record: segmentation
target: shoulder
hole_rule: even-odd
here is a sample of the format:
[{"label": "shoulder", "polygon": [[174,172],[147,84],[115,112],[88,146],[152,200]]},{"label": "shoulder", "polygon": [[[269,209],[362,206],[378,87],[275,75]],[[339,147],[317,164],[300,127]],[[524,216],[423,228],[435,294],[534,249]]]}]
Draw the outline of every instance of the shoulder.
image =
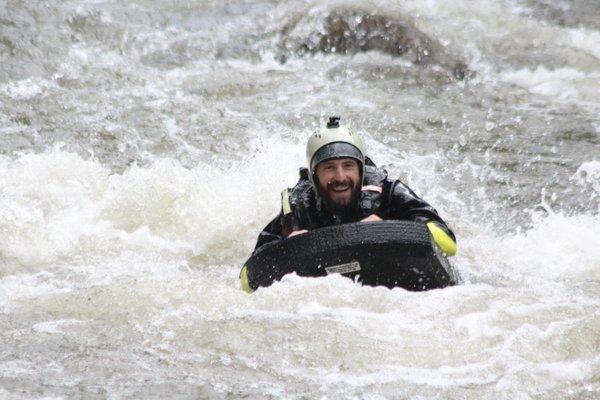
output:
[{"label": "shoulder", "polygon": [[365,186],[374,185],[382,186],[388,179],[388,174],[386,170],[382,168],[377,167],[374,165],[370,165],[366,164],[364,168],[364,172],[363,183]]},{"label": "shoulder", "polygon": [[406,184],[397,178],[396,180],[388,180],[390,187],[391,195],[395,197],[410,198],[419,198],[415,192]]}]

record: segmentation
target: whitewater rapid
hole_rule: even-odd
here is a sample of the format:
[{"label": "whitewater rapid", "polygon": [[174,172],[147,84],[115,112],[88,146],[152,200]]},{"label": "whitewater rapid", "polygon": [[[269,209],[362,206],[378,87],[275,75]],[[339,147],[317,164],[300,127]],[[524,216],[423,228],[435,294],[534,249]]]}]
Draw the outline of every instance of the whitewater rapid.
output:
[{"label": "whitewater rapid", "polygon": [[[0,399],[124,398],[423,399],[596,399],[600,392],[600,154],[600,8],[593,0],[546,1],[312,1],[300,2],[155,2],[71,1],[56,3],[0,2]],[[464,279],[460,286],[420,293],[360,286],[338,275],[313,280],[292,275],[250,295],[240,290],[239,269],[254,247],[257,234],[279,210],[280,191],[296,182],[308,135],[334,113],[364,138],[369,156],[431,203],[456,232],[459,251],[451,260]]]}]

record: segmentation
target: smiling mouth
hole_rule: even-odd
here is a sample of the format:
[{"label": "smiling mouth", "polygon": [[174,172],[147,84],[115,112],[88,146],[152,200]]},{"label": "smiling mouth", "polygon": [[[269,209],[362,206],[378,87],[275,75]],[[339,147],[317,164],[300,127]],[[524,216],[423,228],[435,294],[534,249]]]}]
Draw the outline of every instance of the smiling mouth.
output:
[{"label": "smiling mouth", "polygon": [[345,184],[337,184],[337,185],[331,182],[329,182],[328,185],[329,190],[335,193],[342,193],[348,191],[350,188],[351,190],[351,185],[347,183]]},{"label": "smiling mouth", "polygon": [[333,187],[332,186],[331,191],[338,193],[341,193],[346,191],[350,189],[350,186],[346,186],[344,187]]}]

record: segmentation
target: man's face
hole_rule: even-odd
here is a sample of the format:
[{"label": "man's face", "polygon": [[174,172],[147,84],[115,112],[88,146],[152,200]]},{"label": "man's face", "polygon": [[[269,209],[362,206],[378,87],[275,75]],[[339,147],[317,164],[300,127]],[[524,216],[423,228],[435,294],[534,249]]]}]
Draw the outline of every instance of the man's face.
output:
[{"label": "man's face", "polygon": [[354,204],[357,200],[360,189],[360,176],[359,167],[357,161],[351,158],[343,158],[339,159],[333,159],[324,161],[318,164],[316,170],[319,192],[325,203],[332,212],[345,211]]}]

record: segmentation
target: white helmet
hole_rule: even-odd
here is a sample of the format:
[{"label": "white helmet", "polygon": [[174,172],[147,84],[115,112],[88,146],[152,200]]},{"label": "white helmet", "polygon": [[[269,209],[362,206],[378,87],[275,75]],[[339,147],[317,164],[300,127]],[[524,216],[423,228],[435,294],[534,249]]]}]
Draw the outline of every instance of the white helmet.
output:
[{"label": "white helmet", "polygon": [[309,177],[314,186],[315,182],[314,178],[317,165],[321,162],[329,159],[344,158],[353,158],[358,162],[361,182],[364,175],[364,166],[365,162],[364,149],[362,140],[347,127],[339,125],[340,117],[331,116],[325,128],[320,128],[310,136],[307,144],[306,153],[309,172]]}]

